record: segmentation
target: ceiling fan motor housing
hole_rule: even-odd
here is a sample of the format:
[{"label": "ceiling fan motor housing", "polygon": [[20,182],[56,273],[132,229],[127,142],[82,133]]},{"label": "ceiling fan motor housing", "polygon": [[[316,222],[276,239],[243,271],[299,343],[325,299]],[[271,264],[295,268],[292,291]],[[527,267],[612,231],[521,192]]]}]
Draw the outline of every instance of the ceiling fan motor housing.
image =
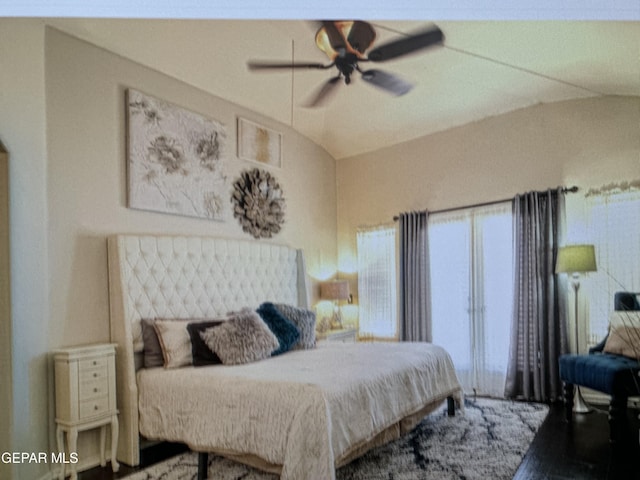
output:
[{"label": "ceiling fan motor housing", "polygon": [[351,75],[354,71],[358,69],[357,63],[358,57],[354,54],[350,53],[346,53],[344,56],[340,56],[335,59],[335,64],[337,68],[344,77],[345,79],[345,83],[349,84],[351,80]]}]

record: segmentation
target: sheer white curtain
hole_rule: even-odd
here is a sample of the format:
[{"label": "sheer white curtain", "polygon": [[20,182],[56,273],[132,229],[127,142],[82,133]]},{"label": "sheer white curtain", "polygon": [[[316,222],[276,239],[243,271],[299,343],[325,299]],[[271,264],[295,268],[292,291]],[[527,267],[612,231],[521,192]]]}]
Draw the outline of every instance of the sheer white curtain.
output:
[{"label": "sheer white curtain", "polygon": [[432,334],[434,343],[442,345],[451,355],[464,391],[503,397],[509,350],[511,315],[513,292],[512,210],[511,201],[501,204],[449,212],[431,214],[429,218],[429,240],[431,275]]},{"label": "sheer white curtain", "polygon": [[586,199],[588,234],[596,249],[597,272],[590,273],[588,281],[591,293],[588,298],[589,310],[589,329],[588,342],[593,345],[603,339],[607,332],[609,317],[614,308],[614,293],[620,291],[640,292],[640,223],[640,190],[627,192],[590,194]]},{"label": "sheer white curtain", "polygon": [[361,336],[372,336],[378,338],[397,338],[398,334],[396,252],[396,242],[397,230],[395,225],[358,230],[357,236],[358,282],[359,310],[359,332]]}]

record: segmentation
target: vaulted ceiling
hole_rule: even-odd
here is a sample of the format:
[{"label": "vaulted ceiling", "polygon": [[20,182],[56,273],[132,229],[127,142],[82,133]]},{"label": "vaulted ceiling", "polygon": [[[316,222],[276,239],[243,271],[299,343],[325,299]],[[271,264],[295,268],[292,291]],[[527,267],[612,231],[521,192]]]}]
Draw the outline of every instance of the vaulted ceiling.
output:
[{"label": "vaulted ceiling", "polygon": [[[604,95],[640,95],[640,22],[606,21],[436,21],[445,36],[444,44],[412,55],[376,64],[377,68],[396,74],[416,85],[407,95],[395,97],[372,87],[356,75],[350,85],[342,84],[329,104],[320,108],[305,108],[304,104],[317,88],[337,73],[333,70],[282,70],[275,72],[255,72],[247,70],[249,60],[265,60],[327,62],[327,57],[314,45],[315,27],[313,22],[298,20],[163,20],[58,18],[45,21],[50,25],[286,124],[318,143],[337,159],[364,153],[428,134],[536,104]],[[377,35],[375,46],[433,24],[428,21],[393,21],[373,20]]]}]

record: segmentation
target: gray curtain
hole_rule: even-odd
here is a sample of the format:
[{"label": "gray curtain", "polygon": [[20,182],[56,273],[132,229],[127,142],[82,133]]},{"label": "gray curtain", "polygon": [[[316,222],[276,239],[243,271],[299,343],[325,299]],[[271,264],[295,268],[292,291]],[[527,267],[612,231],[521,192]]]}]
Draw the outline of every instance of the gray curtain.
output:
[{"label": "gray curtain", "polygon": [[558,372],[558,357],[567,350],[565,299],[567,289],[558,284],[555,269],[559,238],[562,234],[564,218],[564,194],[561,188],[544,192],[532,192],[516,196],[513,201],[514,213],[514,241],[515,285],[509,361],[505,389],[505,397],[541,402],[558,400],[563,395]]},{"label": "gray curtain", "polygon": [[403,213],[399,216],[400,248],[400,339],[404,341],[416,341],[431,342],[431,321],[429,304],[430,300],[430,283],[428,237],[428,213],[426,211]]}]

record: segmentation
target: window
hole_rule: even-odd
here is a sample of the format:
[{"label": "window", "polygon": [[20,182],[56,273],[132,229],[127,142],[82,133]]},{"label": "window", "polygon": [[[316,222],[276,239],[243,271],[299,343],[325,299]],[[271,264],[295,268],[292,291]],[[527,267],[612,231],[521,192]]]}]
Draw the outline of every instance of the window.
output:
[{"label": "window", "polygon": [[363,229],[357,232],[358,283],[359,305],[359,332],[361,336],[371,336],[381,338],[397,338],[397,300],[396,277],[396,226],[387,226],[369,229]]},{"label": "window", "polygon": [[588,196],[586,201],[588,235],[596,250],[597,272],[590,273],[586,283],[590,289],[588,297],[589,319],[589,327],[588,344],[594,344],[603,339],[607,332],[610,314],[614,308],[614,293],[620,291],[640,292],[640,270],[637,265],[640,254],[640,191],[622,193],[594,195]]},{"label": "window", "polygon": [[429,215],[429,243],[431,286],[432,332],[433,342],[442,346],[451,354],[458,376],[466,392],[472,391],[482,394],[503,396],[509,350],[513,295],[513,273],[512,208],[510,202],[495,205]]}]

